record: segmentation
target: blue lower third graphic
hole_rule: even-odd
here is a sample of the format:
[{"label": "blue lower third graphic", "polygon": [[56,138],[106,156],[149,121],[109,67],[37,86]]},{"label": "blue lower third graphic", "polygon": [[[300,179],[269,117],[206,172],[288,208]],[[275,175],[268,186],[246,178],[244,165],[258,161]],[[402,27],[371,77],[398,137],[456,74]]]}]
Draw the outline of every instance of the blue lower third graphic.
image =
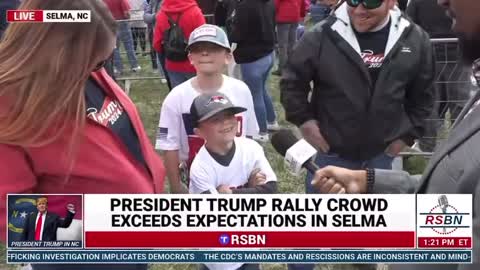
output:
[{"label": "blue lower third graphic", "polygon": [[385,250],[381,251],[359,250],[246,250],[239,251],[231,250],[197,250],[50,250],[46,251],[36,250],[7,250],[7,263],[135,263],[236,263],[240,262],[249,263],[456,263],[461,264],[472,263],[472,250]]}]

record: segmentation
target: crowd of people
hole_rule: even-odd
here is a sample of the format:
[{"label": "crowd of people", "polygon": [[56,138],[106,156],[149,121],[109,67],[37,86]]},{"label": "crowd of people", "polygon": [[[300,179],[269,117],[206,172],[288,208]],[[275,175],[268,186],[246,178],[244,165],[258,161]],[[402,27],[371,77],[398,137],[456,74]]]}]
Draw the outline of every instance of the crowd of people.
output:
[{"label": "crowd of people", "polygon": [[[1,9],[53,10],[91,10],[91,23],[2,24],[0,46],[0,198],[4,201],[6,193],[163,193],[167,176],[171,193],[216,194],[265,194],[278,192],[277,182],[289,179],[278,179],[264,153],[270,134],[280,129],[267,82],[271,75],[280,76],[280,92],[286,120],[298,127],[302,137],[318,150],[315,162],[320,169],[306,176],[305,193],[473,193],[473,242],[480,243],[480,149],[478,145],[480,125],[480,92],[475,93],[468,103],[448,108],[454,122],[451,134],[444,144],[428,148],[435,152],[420,182],[403,171],[391,171],[393,158],[430,132],[438,133],[438,127],[429,127],[426,118],[443,113],[445,105],[435,105],[446,93],[463,91],[463,85],[454,88],[434,83],[443,73],[438,71],[441,57],[460,61],[459,51],[447,50],[442,54],[436,53],[431,37],[459,37],[462,58],[476,80],[480,80],[480,3],[476,0],[437,0],[420,0],[403,1],[387,0],[306,1],[302,0],[222,0],[214,1],[172,0],[129,1],[125,0],[7,0],[0,3]],[[150,143],[135,105],[105,69],[113,57],[114,75],[124,73],[119,44],[123,44],[132,73],[141,70],[135,51],[150,55],[152,67],[162,72],[170,90],[162,105],[155,146]],[[147,269],[147,265],[42,265],[33,265],[33,269]],[[446,265],[445,269],[479,269],[480,249],[475,244],[470,265]],[[206,269],[261,269],[258,264],[202,265]],[[0,229],[5,231],[5,204],[0,204]],[[298,35],[306,17],[311,17],[315,24]],[[241,75],[231,76],[226,67],[237,65]],[[288,269],[313,269],[315,265],[292,265]],[[432,269],[439,266],[417,265],[406,269]],[[376,268],[373,264],[358,268]],[[163,150],[162,160],[156,150]]]}]

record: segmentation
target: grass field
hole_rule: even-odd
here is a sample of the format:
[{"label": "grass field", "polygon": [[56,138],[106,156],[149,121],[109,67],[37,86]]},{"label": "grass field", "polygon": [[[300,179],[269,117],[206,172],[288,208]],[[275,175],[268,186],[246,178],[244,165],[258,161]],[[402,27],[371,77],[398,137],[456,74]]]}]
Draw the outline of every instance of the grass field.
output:
[{"label": "grass field", "polygon": [[[165,84],[161,84],[159,80],[140,80],[133,81],[130,94],[131,98],[136,105],[140,113],[146,130],[153,144],[158,123],[161,105],[168,92],[167,88]],[[295,177],[290,174],[284,169],[282,156],[278,155],[270,144],[266,144],[264,148],[266,155],[278,177],[279,189],[279,193],[288,193],[293,194],[304,193],[304,177]],[[278,85],[279,77],[271,76],[269,83],[270,90],[274,103],[278,118],[279,124],[284,127],[294,127],[285,121],[283,108],[280,103],[280,97]],[[193,270],[198,268],[194,265],[174,265],[164,264],[162,265],[151,265],[150,270]],[[419,173],[423,170],[424,162],[421,158],[417,158],[412,162],[408,162],[404,165],[410,172]],[[329,270],[355,270],[359,267],[350,265],[318,265],[316,269]],[[156,75],[149,68],[149,60],[143,57],[140,62],[143,69],[140,76],[149,76]],[[13,266],[9,266],[5,265],[5,247],[0,244],[0,269],[18,269]],[[278,264],[272,265],[262,265],[262,270],[286,270],[287,266]],[[134,74],[129,74],[125,76],[131,76]],[[387,268],[383,266],[380,268]]]}]

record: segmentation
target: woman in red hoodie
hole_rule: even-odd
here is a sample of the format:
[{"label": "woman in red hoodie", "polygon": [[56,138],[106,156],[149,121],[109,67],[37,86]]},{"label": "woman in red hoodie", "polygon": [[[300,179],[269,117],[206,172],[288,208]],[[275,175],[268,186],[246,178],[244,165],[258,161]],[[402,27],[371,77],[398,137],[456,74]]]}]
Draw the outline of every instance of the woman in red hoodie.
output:
[{"label": "woman in red hoodie", "polygon": [[[157,13],[154,34],[154,41],[153,45],[156,51],[160,54],[164,53],[163,43],[165,42],[163,33],[171,27],[169,19],[178,24],[182,30],[184,35],[184,40],[187,42],[191,32],[199,26],[205,24],[205,19],[200,8],[195,0],[163,0],[160,12]],[[179,61],[168,58],[166,54],[166,70],[169,76],[172,88],[182,83],[195,76],[196,71],[187,58]]]},{"label": "woman in red hoodie", "polygon": [[[7,193],[31,193],[40,194],[63,193],[163,193],[164,167],[146,135],[138,113],[133,103],[107,74],[102,66],[112,53],[116,42],[116,22],[101,0],[25,0],[19,8],[25,10],[91,10],[91,23],[14,23],[9,26],[0,45],[0,136],[0,201],[5,202]],[[0,203],[0,241],[4,243],[6,234],[6,203]],[[147,269],[138,266],[121,267],[85,265],[84,269]],[[77,267],[35,265],[34,269],[83,269]]]}]

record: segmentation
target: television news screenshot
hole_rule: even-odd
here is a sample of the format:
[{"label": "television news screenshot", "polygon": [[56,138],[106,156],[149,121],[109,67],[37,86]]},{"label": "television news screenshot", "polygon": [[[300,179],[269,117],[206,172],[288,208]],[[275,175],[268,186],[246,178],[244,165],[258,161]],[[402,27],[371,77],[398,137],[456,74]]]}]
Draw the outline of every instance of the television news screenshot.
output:
[{"label": "television news screenshot", "polygon": [[0,270],[479,270],[480,266],[480,0],[0,0]]}]

